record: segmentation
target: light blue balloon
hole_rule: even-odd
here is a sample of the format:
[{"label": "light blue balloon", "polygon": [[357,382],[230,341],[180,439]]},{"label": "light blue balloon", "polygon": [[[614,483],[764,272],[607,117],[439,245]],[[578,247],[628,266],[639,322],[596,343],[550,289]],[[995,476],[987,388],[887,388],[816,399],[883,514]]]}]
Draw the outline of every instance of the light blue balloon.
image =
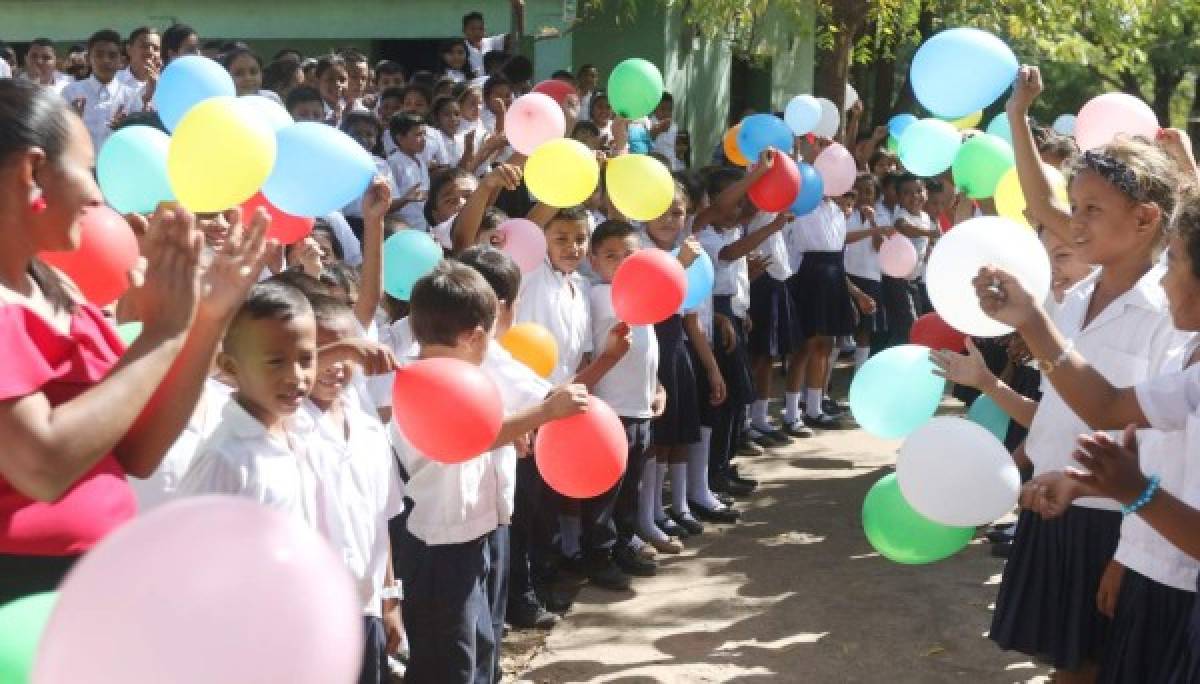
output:
[{"label": "light blue balloon", "polygon": [[[685,297],[680,309],[680,314],[693,310],[703,302],[712,292],[715,281],[715,270],[711,259],[706,251],[701,251],[693,262],[685,271],[687,279],[687,288]],[[678,256],[679,248],[675,248],[671,254]]]},{"label": "light blue balloon", "polygon": [[961,134],[951,123],[933,118],[929,118],[916,121],[907,127],[900,139],[899,158],[906,169],[917,176],[930,177],[938,175],[951,166],[961,145]]},{"label": "light blue balloon", "polygon": [[967,418],[985,428],[1002,442],[1006,439],[1010,423],[1010,417],[988,396],[981,393],[971,405],[967,413]]},{"label": "light blue balloon", "polygon": [[248,95],[239,97],[239,101],[245,105],[261,119],[269,125],[273,131],[278,131],[283,128],[294,123],[294,119],[280,103],[260,95]]},{"label": "light blue balloon", "polygon": [[653,140],[649,132],[643,124],[631,124],[628,129],[628,143],[630,153],[637,154],[649,154],[653,149]]},{"label": "light blue balloon", "polygon": [[849,403],[853,416],[862,428],[875,436],[887,439],[903,437],[928,421],[934,414],[941,400],[945,382],[933,373],[934,367],[929,358],[929,348],[917,345],[902,345],[887,349],[869,359],[855,374],[849,392]]},{"label": "light blue balloon", "polygon": [[988,125],[985,132],[1003,139],[1011,146],[1013,144],[1010,124],[1006,113],[1002,112],[994,117]]},{"label": "light blue balloon", "polygon": [[920,47],[912,60],[910,78],[914,93],[920,103],[937,116],[950,119],[960,118],[984,108],[996,101],[1013,82],[1018,72],[1018,63],[1015,55],[1007,45],[993,34],[974,28],[953,28],[938,33]]},{"label": "light blue balloon", "polygon": [[376,173],[376,166],[370,154],[358,143],[341,131],[325,124],[314,122],[296,122],[277,131],[277,155],[274,169],[262,188],[263,195],[276,207],[287,213],[304,217],[320,216],[338,210],[362,196]]},{"label": "light blue balloon", "polygon": [[798,95],[791,100],[785,108],[784,117],[785,122],[795,135],[804,135],[813,131],[820,121],[822,112],[820,102],[810,95]]},{"label": "light blue balloon", "polygon": [[411,297],[413,286],[417,280],[431,272],[443,258],[443,250],[427,233],[418,230],[404,229],[396,232],[383,243],[384,271],[384,290],[395,299],[406,301]]},{"label": "light blue balloon", "polygon": [[916,116],[910,113],[900,113],[891,117],[888,122],[888,128],[889,134],[899,139],[910,125],[918,120]]},{"label": "light blue balloon", "polygon": [[218,96],[236,97],[236,88],[229,73],[217,62],[202,56],[188,55],[174,60],[164,69],[156,86],[153,101],[160,118],[167,129],[172,132],[183,117],[193,106],[206,99]]},{"label": "light blue balloon", "polygon": [[96,163],[96,171],[98,182],[108,204],[121,214],[153,212],[160,202],[174,200],[167,173],[167,157],[170,140],[168,135],[152,126],[133,125],[122,128],[110,135],[99,152]]},{"label": "light blue balloon", "polygon": [[737,144],[744,157],[753,163],[757,161],[760,153],[768,147],[772,147],[785,153],[790,153],[794,146],[794,137],[792,131],[782,119],[770,114],[755,114],[745,118],[741,123],[737,138]]},{"label": "light blue balloon", "polygon": [[803,162],[797,162],[801,182],[800,189],[795,200],[789,210],[794,216],[803,216],[815,210],[821,203],[824,197],[823,179],[813,166]]}]

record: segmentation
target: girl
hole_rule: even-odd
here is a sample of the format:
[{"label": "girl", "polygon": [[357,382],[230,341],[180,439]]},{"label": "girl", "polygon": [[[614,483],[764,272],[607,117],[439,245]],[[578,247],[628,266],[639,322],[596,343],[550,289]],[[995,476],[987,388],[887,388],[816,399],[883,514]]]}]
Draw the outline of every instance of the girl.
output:
[{"label": "girl", "polygon": [[271,90],[263,90],[263,72],[261,59],[249,49],[237,48],[221,56],[221,63],[230,74],[234,82],[237,96],[259,95],[280,103],[279,95]]},{"label": "girl", "polygon": [[613,143],[613,123],[615,115],[607,96],[603,91],[596,91],[589,103],[587,111],[589,120],[598,128],[602,143],[602,147],[606,149]]},{"label": "girl", "polygon": [[347,106],[345,97],[348,83],[348,76],[344,60],[340,56],[330,55],[319,59],[316,66],[315,75],[318,90],[323,100],[326,123],[336,126],[340,124],[343,112]]},{"label": "girl", "polygon": [[859,322],[856,330],[855,369],[860,368],[870,357],[872,335],[884,333],[887,329],[885,313],[881,305],[882,301],[881,271],[878,259],[878,252],[883,238],[894,233],[885,223],[882,227],[877,221],[875,210],[878,182],[871,173],[862,173],[857,177],[854,188],[856,195],[853,209],[847,221],[846,246],[844,256],[844,266],[851,283],[878,305],[871,314],[861,307],[858,311]]},{"label": "girl", "polygon": [[304,83],[304,73],[300,66],[299,59],[285,57],[268,64],[262,73],[262,87],[275,93],[280,100],[284,101],[293,88]]},{"label": "girl", "polygon": [[434,175],[430,183],[429,200],[425,203],[424,212],[426,221],[432,228],[433,236],[445,250],[450,251],[453,247],[452,233],[454,221],[470,197],[476,190],[479,184],[475,176],[461,169],[455,168],[445,170]]},{"label": "girl", "polygon": [[459,132],[462,119],[458,102],[453,97],[440,97],[435,100],[432,106],[431,119],[434,125],[428,130],[427,151],[434,147],[433,155],[429,155],[431,166],[452,167],[459,167],[464,160],[463,137]]},{"label": "girl", "polygon": [[473,80],[476,76],[475,72],[468,60],[468,54],[466,42],[462,38],[444,42],[439,52],[442,65],[441,73],[445,77],[451,79],[456,83]]}]

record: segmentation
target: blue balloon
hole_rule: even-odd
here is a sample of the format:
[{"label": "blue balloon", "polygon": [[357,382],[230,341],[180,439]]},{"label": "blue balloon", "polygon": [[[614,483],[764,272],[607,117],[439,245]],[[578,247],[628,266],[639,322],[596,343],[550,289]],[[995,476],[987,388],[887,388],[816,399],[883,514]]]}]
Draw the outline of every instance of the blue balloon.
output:
[{"label": "blue balloon", "polygon": [[377,171],[371,155],[358,143],[341,131],[325,124],[314,122],[296,122],[277,131],[277,155],[274,169],[262,188],[263,195],[276,207],[287,213],[304,217],[321,216],[340,209],[362,196]]},{"label": "blue balloon", "polygon": [[[685,271],[687,278],[687,289],[683,303],[680,308],[680,314],[693,310],[703,302],[712,292],[715,281],[715,270],[711,259],[706,251],[701,251],[693,262]],[[678,256],[679,248],[672,250],[673,255]]]},{"label": "blue balloon", "polygon": [[1006,112],[1001,112],[994,117],[988,125],[985,132],[1000,137],[1012,146],[1012,134],[1010,125]]},{"label": "blue balloon", "polygon": [[748,161],[757,162],[759,155],[768,147],[772,147],[785,153],[790,153],[794,146],[794,137],[792,131],[782,119],[771,114],[754,114],[746,118],[741,122],[737,137],[738,148]]},{"label": "blue balloon", "polygon": [[798,194],[789,211],[796,216],[803,216],[815,210],[821,203],[824,197],[824,191],[823,180],[819,172],[812,166],[803,162],[798,162],[798,167],[801,182]]},{"label": "blue balloon", "polygon": [[202,56],[188,55],[174,60],[164,69],[156,86],[153,101],[160,118],[167,130],[173,131],[181,119],[193,106],[206,99],[218,96],[236,97],[236,88],[229,73],[217,62]]},{"label": "blue balloon", "polygon": [[810,95],[798,95],[791,100],[786,107],[784,114],[784,120],[795,135],[804,135],[813,131],[821,120],[822,109],[819,101]]},{"label": "blue balloon", "polygon": [[993,34],[975,28],[955,28],[942,31],[924,43],[917,51],[912,61],[910,78],[916,99],[936,116],[951,119],[957,119],[985,108],[999,98],[1015,79],[1018,69],[1017,58],[1007,45]]},{"label": "blue balloon", "polygon": [[889,134],[899,139],[907,128],[918,120],[917,117],[910,113],[900,113],[891,117],[888,122],[888,128]]},{"label": "blue balloon", "polygon": [[396,299],[407,301],[411,295],[413,286],[417,280],[431,272],[443,258],[443,250],[427,233],[418,230],[402,229],[390,236],[383,244],[384,270],[383,278],[385,291]]},{"label": "blue balloon", "polygon": [[917,176],[930,177],[940,174],[952,165],[961,145],[962,134],[951,124],[939,119],[928,118],[920,120],[911,124],[900,138],[899,158],[906,169]]},{"label": "blue balloon", "polygon": [[862,428],[873,435],[887,439],[903,437],[928,421],[934,414],[940,403],[944,388],[944,381],[933,373],[934,367],[929,358],[929,348],[917,345],[902,345],[887,349],[869,359],[855,374],[849,392],[849,403],[853,416]]},{"label": "blue balloon", "polygon": [[1010,423],[1010,417],[988,396],[981,393],[971,405],[967,413],[967,418],[985,428],[994,435],[1002,442],[1006,439]]},{"label": "blue balloon", "polygon": [[96,171],[98,182],[108,204],[121,214],[153,212],[161,201],[175,200],[167,175],[167,156],[170,140],[167,134],[154,127],[139,125],[125,127],[113,133],[102,146],[96,161]]},{"label": "blue balloon", "polygon": [[630,153],[637,154],[649,154],[653,149],[653,140],[649,132],[643,124],[630,124],[628,131],[628,143]]}]

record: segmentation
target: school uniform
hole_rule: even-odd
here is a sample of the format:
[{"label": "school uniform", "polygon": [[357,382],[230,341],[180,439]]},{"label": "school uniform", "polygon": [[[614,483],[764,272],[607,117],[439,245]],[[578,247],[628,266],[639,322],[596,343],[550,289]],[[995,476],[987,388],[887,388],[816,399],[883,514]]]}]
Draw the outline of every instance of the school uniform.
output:
[{"label": "school uniform", "polygon": [[[881,283],[882,305],[887,323],[886,335],[880,335],[873,345],[873,349],[907,343],[910,330],[917,317],[913,296],[907,279],[881,274]],[[875,206],[876,224],[880,226],[893,226],[894,212],[899,212],[902,208],[898,204],[892,209],[888,209],[880,199]]]},{"label": "school uniform", "polygon": [[69,83],[61,91],[62,98],[71,106],[80,99],[84,101],[82,120],[92,140],[95,151],[98,153],[107,139],[113,132],[111,126],[118,113],[127,115],[143,111],[143,100],[137,91],[124,84],[116,77],[107,83],[100,83],[93,74],[85,80]]},{"label": "school uniform", "polygon": [[[1073,670],[1089,662],[1100,663],[1110,632],[1111,622],[1096,610],[1095,597],[1100,578],[1116,550],[1121,520],[1118,503],[1109,499],[1081,498],[1062,517],[1047,521],[1031,511],[1022,511],[997,599],[990,635],[1001,647],[1039,657],[1062,669]],[[1187,339],[1172,326],[1165,295],[1159,285],[1162,268],[1153,268],[1084,327],[1083,320],[1102,272],[1100,268],[1067,293],[1055,319],[1056,326],[1081,355],[1092,362],[1096,370],[1117,386],[1132,386],[1161,373],[1170,352],[1180,347]],[[1077,436],[1091,431],[1048,382],[1043,381],[1043,393],[1025,441],[1026,452],[1034,465],[1034,474],[1063,470],[1072,465]]]},{"label": "school uniform", "polygon": [[[865,294],[873,299],[877,304],[875,313],[867,314],[859,308],[858,313],[860,327],[870,333],[882,332],[886,330],[886,318],[881,283],[882,273],[879,262],[879,253],[874,244],[874,239],[870,236],[846,244],[844,252],[844,267],[851,282]],[[870,229],[871,225],[864,220],[860,211],[856,208],[846,220],[848,233]]]},{"label": "school uniform", "polygon": [[797,217],[785,227],[784,232],[790,259],[795,271],[788,281],[797,321],[797,348],[807,338],[821,336],[833,337],[852,334],[856,326],[856,312],[848,290],[843,253],[847,228],[845,218],[840,208],[832,200],[824,200],[815,210],[806,215]]},{"label": "school uniform", "polygon": [[[323,217],[329,224],[332,232],[342,249],[343,261],[349,266],[357,268],[362,265],[363,259],[361,237],[355,234],[354,229],[341,211],[333,211]],[[392,187],[394,197],[395,187],[389,170],[388,177],[389,183]],[[362,227],[360,222],[360,234]]]},{"label": "school uniform", "polygon": [[[399,149],[387,159],[395,184],[395,190],[399,197],[405,197],[416,187],[427,193],[430,186],[430,180],[428,166],[419,156],[413,157]],[[409,228],[427,232],[429,227],[424,215],[425,201],[408,203],[397,212]]]},{"label": "school uniform", "polygon": [[[362,260],[361,253],[361,242],[363,230],[362,196],[359,196],[343,207],[340,212],[351,228],[351,233],[359,242],[358,264],[351,264],[348,259],[344,259],[348,265],[360,265]],[[392,201],[402,197],[392,172],[391,166],[387,160],[372,155],[376,170],[376,175],[382,177],[387,181],[390,191]]]},{"label": "school uniform", "polygon": [[[925,270],[930,249],[930,239],[926,237],[909,238],[918,256],[916,268],[909,278],[910,288],[912,294],[916,316],[920,316],[933,310],[929,299],[925,282]],[[914,214],[898,205],[893,215],[893,224],[898,220],[903,220],[907,223],[929,231],[934,225],[927,214],[923,212]]]},{"label": "school uniform", "polygon": [[522,278],[515,314],[515,322],[534,322],[546,328],[558,344],[558,362],[548,378],[553,385],[566,384],[576,375],[585,354],[593,352],[588,294],[585,280],[577,273],[565,274],[555,269],[547,259],[533,271]]},{"label": "school uniform", "polygon": [[[669,162],[671,171],[682,171],[686,169],[685,165],[679,160],[676,154],[676,140],[678,132],[678,125],[672,121],[671,125],[664,131],[653,137],[653,146],[652,151],[663,155]],[[647,130],[658,124],[658,120],[652,117],[647,117],[645,125]]]},{"label": "school uniform", "polygon": [[[23,79],[42,86],[60,94],[67,85],[75,80],[66,74],[55,70],[50,83],[42,83],[39,78],[26,72],[22,74]],[[127,70],[118,72],[118,79]]]},{"label": "school uniform", "polygon": [[480,74],[484,73],[483,64],[483,55],[490,51],[504,50],[505,44],[505,34],[481,38],[480,47],[473,46],[469,41],[465,41],[467,46],[468,58],[471,68],[475,73]]},{"label": "school uniform", "polygon": [[[792,274],[788,249],[783,236],[779,231],[762,242],[757,251],[768,256],[770,260],[765,273],[750,283],[750,304],[749,313],[752,325],[748,340],[748,349],[751,356],[764,356],[777,357],[786,355],[794,351],[797,334],[794,306],[787,283]],[[776,214],[760,212],[751,221],[746,230],[747,234],[763,229],[776,218]]]}]

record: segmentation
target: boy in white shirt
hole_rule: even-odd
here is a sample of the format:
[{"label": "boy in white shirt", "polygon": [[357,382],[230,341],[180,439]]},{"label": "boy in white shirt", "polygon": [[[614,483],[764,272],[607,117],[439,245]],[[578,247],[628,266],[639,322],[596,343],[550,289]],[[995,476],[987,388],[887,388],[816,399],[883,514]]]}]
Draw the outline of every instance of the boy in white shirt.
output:
[{"label": "boy in white shirt", "polygon": [[484,73],[484,55],[493,51],[507,51],[510,44],[515,44],[524,30],[524,0],[510,0],[512,9],[512,33],[493,36],[487,36],[483,13],[475,11],[465,14],[462,19],[462,31],[467,46],[469,63],[473,71],[478,74]]},{"label": "boy in white shirt", "polygon": [[139,96],[144,96],[148,88],[153,96],[153,84],[156,84],[161,66],[161,37],[157,29],[149,26],[142,26],[132,31],[127,41],[126,53],[128,57],[128,66],[117,74],[117,79],[130,88],[136,91]]},{"label": "boy in white shirt", "polygon": [[115,126],[130,114],[142,111],[144,107],[143,98],[134,90],[120,82],[116,77],[121,59],[121,37],[116,31],[106,29],[95,32],[88,40],[88,58],[92,73],[88,79],[67,84],[62,91],[62,98],[74,108],[81,117],[98,153]]},{"label": "boy in white shirt", "polygon": [[653,141],[653,151],[663,155],[670,163],[670,168],[672,172],[685,170],[685,166],[678,158],[676,148],[676,141],[678,128],[673,119],[673,97],[670,93],[664,92],[661,101],[650,117],[646,118],[646,128]]},{"label": "boy in white shirt", "polygon": [[426,134],[425,125],[421,119],[409,113],[394,114],[389,126],[389,134],[398,148],[387,158],[395,185],[395,195],[400,198],[398,213],[409,228],[428,232],[429,227],[424,215],[424,205],[427,198],[430,182],[428,166],[421,157],[426,144]]},{"label": "boy in white shirt", "polygon": [[34,38],[26,52],[24,77],[34,83],[50,88],[59,94],[67,84],[74,80],[56,69],[57,60],[53,43],[47,38]]},{"label": "boy in white shirt", "polygon": [[[909,279],[914,305],[914,313],[919,316],[929,309],[927,296],[925,295],[924,274],[925,264],[932,244],[941,234],[924,210],[928,197],[925,181],[911,174],[906,174],[897,181],[898,205],[892,215],[892,224],[896,231],[906,236],[911,240],[918,255],[917,267]],[[907,341],[908,329],[903,333]]]}]

